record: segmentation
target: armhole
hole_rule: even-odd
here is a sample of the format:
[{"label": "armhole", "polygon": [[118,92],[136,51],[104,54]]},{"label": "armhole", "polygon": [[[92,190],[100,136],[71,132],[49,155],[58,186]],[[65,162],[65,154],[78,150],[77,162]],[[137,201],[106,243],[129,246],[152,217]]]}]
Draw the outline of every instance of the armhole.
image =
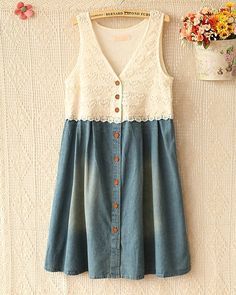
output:
[{"label": "armhole", "polygon": [[163,12],[162,15],[160,23],[159,41],[159,61],[160,67],[164,75],[168,78],[173,80],[174,78],[172,75],[171,76],[167,70],[165,63],[163,51],[163,40],[164,24],[165,20],[164,19],[165,15]]},{"label": "armhole", "polygon": [[79,35],[79,48],[77,53],[77,57],[73,66],[71,70],[64,80],[64,83],[67,84],[68,84],[72,77],[79,67],[80,60],[81,46],[81,40],[82,36],[79,25],[80,25],[79,20],[79,15],[76,15],[76,17],[78,24],[77,22],[77,27]]}]

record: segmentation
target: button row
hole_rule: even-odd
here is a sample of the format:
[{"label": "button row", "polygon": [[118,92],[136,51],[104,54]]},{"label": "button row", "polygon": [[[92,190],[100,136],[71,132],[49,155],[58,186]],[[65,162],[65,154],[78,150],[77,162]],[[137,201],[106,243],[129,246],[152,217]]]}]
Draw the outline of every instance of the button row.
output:
[{"label": "button row", "polygon": [[[116,80],[115,83],[117,86],[120,85],[120,81],[118,80]],[[117,93],[115,96],[116,99],[119,99],[120,97],[119,93],[118,95]],[[116,111],[118,113],[120,110],[117,106],[115,109],[115,113]]]},{"label": "button row", "polygon": [[[113,134],[114,138],[118,139],[120,135],[120,132],[118,131],[114,131]],[[117,226],[113,226],[112,229],[112,233],[116,233],[118,232],[118,228]],[[117,209],[119,206],[117,202],[115,201],[113,204],[113,208]],[[119,179],[115,178],[114,181],[114,185],[119,185]],[[119,161],[119,156],[117,155],[114,156],[114,161],[117,162]],[[117,94],[115,96],[116,99],[119,99],[121,95]],[[115,109],[115,112],[119,112],[119,108],[117,106]],[[117,80],[116,82],[115,80],[115,84],[118,85],[121,83]]]},{"label": "button row", "polygon": [[[118,131],[113,131],[113,134],[114,138],[118,139],[120,136],[120,132]],[[112,233],[117,233],[118,231],[118,227],[116,226],[112,226]],[[112,181],[114,181],[114,185],[117,186],[119,185],[119,179],[116,178]],[[114,161],[116,162],[120,162],[118,161],[120,160],[118,155],[115,155],[114,157]],[[115,201],[113,204],[113,208],[117,209],[119,206],[117,202]],[[118,94],[115,94],[115,99],[120,99],[120,94],[116,93]],[[115,109],[114,109],[117,114],[120,110],[119,107],[115,107]],[[118,80],[116,80],[115,83],[116,86],[120,85],[120,81]]]}]

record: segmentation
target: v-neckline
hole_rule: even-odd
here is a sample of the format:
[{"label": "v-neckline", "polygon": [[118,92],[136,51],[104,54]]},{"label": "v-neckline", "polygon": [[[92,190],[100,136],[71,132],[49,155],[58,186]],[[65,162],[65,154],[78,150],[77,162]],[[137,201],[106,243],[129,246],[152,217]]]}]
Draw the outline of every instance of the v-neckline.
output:
[{"label": "v-neckline", "polygon": [[[90,12],[88,11],[87,10],[86,15],[91,31],[95,44],[97,47],[99,51],[102,58],[108,67],[111,72],[117,80],[121,80],[121,79],[125,72],[126,72],[142,47],[145,40],[148,34],[150,26],[152,15],[153,10],[151,10],[148,19],[144,33],[138,44],[131,55],[128,61],[123,68],[119,74],[117,74],[110,62],[104,53],[98,40],[95,32],[93,26],[92,21],[90,17]],[[131,29],[137,26],[146,21],[146,19],[145,19],[140,22],[132,26],[130,26],[123,29]],[[114,29],[114,30],[114,31],[119,30],[121,29],[119,27],[118,29]],[[106,27],[112,30],[113,28]]]}]

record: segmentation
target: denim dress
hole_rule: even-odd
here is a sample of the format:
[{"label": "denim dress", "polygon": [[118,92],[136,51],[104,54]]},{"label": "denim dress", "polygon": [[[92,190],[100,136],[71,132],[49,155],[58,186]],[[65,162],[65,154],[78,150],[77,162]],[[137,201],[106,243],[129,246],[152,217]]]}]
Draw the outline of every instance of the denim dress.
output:
[{"label": "denim dress", "polygon": [[164,13],[157,10],[151,10],[149,16],[133,26],[122,28],[113,28],[104,26],[92,20],[88,11],[80,12],[77,16],[80,38],[79,54],[76,63],[65,81],[65,120],[62,134],[54,196],[52,200],[51,215],[44,265],[45,270],[52,272],[63,272],[67,275],[76,275],[88,271],[89,278],[112,278],[143,279],[145,274],[152,274],[158,277],[165,277],[181,275],[190,271],[190,256],[184,212],[181,182],[178,168],[172,102],[172,86],[174,78],[166,71],[162,51],[162,40],[164,21]]}]

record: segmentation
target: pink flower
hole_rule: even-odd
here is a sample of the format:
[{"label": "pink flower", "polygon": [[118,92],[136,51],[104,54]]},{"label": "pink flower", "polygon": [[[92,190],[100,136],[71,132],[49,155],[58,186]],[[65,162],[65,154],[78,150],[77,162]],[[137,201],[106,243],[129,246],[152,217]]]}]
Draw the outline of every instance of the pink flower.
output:
[{"label": "pink flower", "polygon": [[197,41],[203,41],[203,35],[202,34],[198,34],[197,37]]},{"label": "pink flower", "polygon": [[193,24],[194,24],[195,27],[197,25],[200,24],[200,19],[197,17],[195,17],[194,20]]},{"label": "pink flower", "polygon": [[198,33],[200,28],[198,27],[200,26],[192,26],[192,33],[197,34]]},{"label": "pink flower", "polygon": [[194,18],[195,17],[195,13],[191,12],[189,12],[188,14],[187,12],[187,17],[192,18],[190,17]]},{"label": "pink flower", "polygon": [[211,9],[207,7],[203,7],[200,12],[205,15],[206,14],[210,14],[211,13]]},{"label": "pink flower", "polygon": [[186,39],[189,41],[193,41],[192,36],[191,35],[187,35]]},{"label": "pink flower", "polygon": [[33,16],[34,12],[32,9],[32,5],[28,4],[24,4],[23,2],[18,2],[17,5],[17,9],[15,9],[14,13],[20,17],[20,19],[24,20],[32,16]]},{"label": "pink flower", "polygon": [[190,12],[190,13],[187,14],[187,17],[190,21],[191,22],[193,23],[195,18],[195,13]]}]

